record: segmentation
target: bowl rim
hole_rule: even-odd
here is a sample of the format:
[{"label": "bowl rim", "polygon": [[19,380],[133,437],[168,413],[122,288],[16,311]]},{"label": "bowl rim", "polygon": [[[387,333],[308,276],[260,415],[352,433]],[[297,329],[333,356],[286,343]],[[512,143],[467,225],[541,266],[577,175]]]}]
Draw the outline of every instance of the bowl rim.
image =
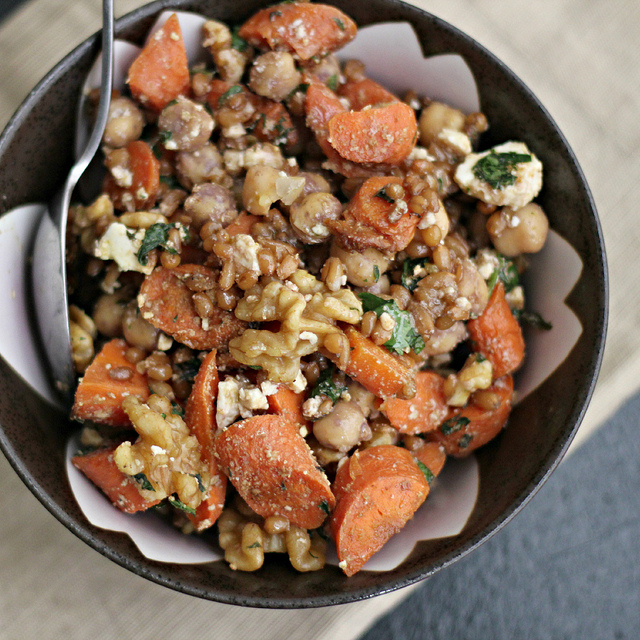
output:
[{"label": "bowl rim", "polygon": [[[293,609],[329,606],[362,600],[393,591],[423,580],[467,555],[495,535],[532,499],[561,461],[579,428],[595,388],[602,361],[607,330],[609,309],[609,277],[603,233],[593,197],[581,167],[571,147],[551,115],[525,83],[504,63],[486,48],[460,29],[420,7],[400,0],[387,0],[391,7],[398,7],[405,12],[421,15],[453,38],[460,39],[468,46],[475,49],[519,87],[529,101],[539,109],[565,151],[582,190],[585,203],[593,219],[598,256],[596,277],[600,286],[601,300],[596,321],[597,335],[580,389],[576,393],[574,408],[566,425],[571,425],[555,443],[538,471],[509,507],[472,538],[444,556],[427,568],[418,568],[398,578],[388,578],[383,586],[367,587],[330,595],[280,598],[268,598],[247,594],[214,593],[211,589],[194,587],[168,578],[148,564],[142,554],[137,562],[120,554],[95,535],[96,528],[88,522],[78,523],[48,495],[46,490],[32,476],[17,454],[0,425],[0,447],[11,465],[27,487],[52,515],[79,538],[102,555],[138,575],[179,592],[220,603],[262,608]],[[78,45],[53,67],[28,94],[7,123],[0,137],[0,156],[4,153],[14,134],[43,93],[91,50],[96,50],[99,39],[98,31]],[[166,9],[186,10],[190,0],[157,0],[132,11],[116,20],[116,33],[120,33]],[[374,17],[370,24],[378,22]]]}]

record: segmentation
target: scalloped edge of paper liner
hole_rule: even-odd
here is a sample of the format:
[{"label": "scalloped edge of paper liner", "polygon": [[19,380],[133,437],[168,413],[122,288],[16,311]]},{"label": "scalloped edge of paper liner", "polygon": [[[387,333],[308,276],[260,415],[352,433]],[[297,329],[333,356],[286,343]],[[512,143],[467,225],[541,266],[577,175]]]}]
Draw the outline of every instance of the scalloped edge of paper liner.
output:
[{"label": "scalloped edge of paper liner", "polygon": [[[478,111],[480,107],[476,85],[470,70],[460,55],[452,54],[424,58],[412,27],[407,23],[385,23],[362,28],[354,41],[341,50],[339,58],[359,58],[366,62],[372,54],[371,77],[399,92],[410,88],[468,112]],[[564,302],[580,275],[582,263],[574,248],[552,230],[545,248],[531,259],[532,266],[525,279],[529,304],[555,325],[552,332],[536,332],[529,336],[527,368],[518,376],[517,387],[519,400],[532,391],[563,361],[577,340],[582,330],[578,319]],[[127,533],[145,557],[155,561],[196,564],[220,559],[222,555],[203,540],[177,532],[150,512],[130,516],[115,509],[98,489],[71,464],[70,459],[76,449],[76,442],[72,438],[67,445],[67,472],[73,493],[87,519],[97,527]],[[475,457],[462,460],[449,460],[428,498],[428,508],[421,508],[400,533],[392,538],[363,568],[382,572],[394,568],[406,558],[418,541],[457,535],[463,528],[475,504],[478,490],[479,474]],[[140,47],[117,40],[114,86],[123,85],[129,64]],[[185,39],[198,38],[205,17],[177,11]],[[42,383],[36,383],[37,376],[16,367],[13,355],[7,362],[26,380],[42,393]],[[379,59],[375,43],[391,37],[395,47],[385,56]],[[99,85],[99,58],[87,78],[85,88]],[[17,220],[10,212],[0,219],[0,231]],[[173,12],[166,12],[160,15],[150,34],[159,28]],[[329,551],[328,562],[338,564],[334,551]],[[18,287],[24,284],[15,280],[15,274],[10,274],[9,281]],[[5,275],[6,266],[0,260],[0,277]],[[421,74],[415,74],[415,65],[421,65]],[[26,218],[17,221],[19,225],[28,222]],[[9,336],[16,327],[7,327]]]}]

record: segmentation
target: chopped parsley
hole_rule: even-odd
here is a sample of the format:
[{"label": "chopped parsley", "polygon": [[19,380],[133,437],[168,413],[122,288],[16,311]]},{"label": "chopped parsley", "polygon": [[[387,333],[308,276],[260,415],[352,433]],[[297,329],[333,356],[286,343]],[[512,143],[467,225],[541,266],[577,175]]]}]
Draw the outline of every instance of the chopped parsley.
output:
[{"label": "chopped parsley", "polygon": [[336,384],[333,380],[333,376],[335,371],[335,365],[331,364],[323,370],[315,384],[311,390],[309,396],[311,398],[318,396],[323,395],[330,399],[334,405],[338,400],[346,389],[346,387],[341,385]]},{"label": "chopped parsley", "polygon": [[233,28],[231,35],[231,48],[241,52],[244,52],[249,46],[247,41],[238,35],[239,26],[237,26]]},{"label": "chopped parsley", "polygon": [[516,176],[515,171],[517,164],[533,161],[531,154],[523,154],[515,152],[506,152],[498,153],[492,150],[486,155],[476,162],[473,168],[473,172],[475,177],[486,182],[495,189],[501,189],[502,187],[511,185],[516,182]]},{"label": "chopped parsley", "polygon": [[418,466],[425,477],[425,478],[430,486],[435,478],[435,476],[426,465],[420,461],[416,460]]},{"label": "chopped parsley", "polygon": [[167,143],[172,137],[172,132],[170,131],[159,131],[159,137],[163,145]]},{"label": "chopped parsley", "polygon": [[379,281],[380,277],[380,270],[378,266],[379,265],[374,265],[373,272],[373,276],[375,284],[376,283]]},{"label": "chopped parsley", "polygon": [[464,434],[460,439],[458,443],[459,448],[462,449],[466,449],[469,445],[473,438],[474,437],[470,434]]},{"label": "chopped parsley", "polygon": [[517,310],[513,312],[515,317],[522,322],[524,322],[537,329],[547,331],[552,329],[553,325],[547,321],[543,319],[539,313],[523,310]]},{"label": "chopped parsley", "polygon": [[403,311],[399,308],[394,300],[385,300],[373,294],[366,292],[359,292],[359,297],[362,302],[364,312],[374,311],[379,318],[385,311],[394,319],[395,323],[391,338],[383,345],[391,352],[400,355],[406,353],[413,348],[415,353],[420,353],[425,345],[423,339],[413,326],[411,316],[407,311]]},{"label": "chopped parsley", "polygon": [[180,417],[184,417],[184,411],[182,407],[174,401],[171,402],[172,408],[172,409],[171,413]]},{"label": "chopped parsley", "polygon": [[345,31],[346,27],[344,23],[341,19],[336,17],[337,18],[333,18],[334,21],[338,27],[341,31]]},{"label": "chopped parsley", "polygon": [[176,254],[176,250],[167,245],[169,232],[171,229],[176,228],[175,223],[156,223],[147,228],[139,250],[137,256],[139,263],[144,266],[148,261],[148,253],[159,246],[170,253]]},{"label": "chopped parsley", "polygon": [[258,540],[250,545],[249,545],[245,548],[250,549],[257,548],[261,548],[262,545],[261,544]]},{"label": "chopped parsley", "polygon": [[158,178],[160,182],[165,184],[171,189],[180,189],[181,186],[177,179],[174,175],[162,175]]},{"label": "chopped parsley", "polygon": [[282,12],[278,10],[274,10],[269,13],[269,20],[272,21],[276,19],[274,18],[280,17],[282,16]]},{"label": "chopped parsley", "polygon": [[193,382],[200,368],[202,361],[197,357],[193,357],[188,360],[176,364],[181,380],[189,382]]},{"label": "chopped parsley", "polygon": [[194,508],[188,506],[181,501],[177,498],[173,496],[169,496],[168,499],[169,503],[173,506],[192,515],[197,514]]},{"label": "chopped parsley", "polygon": [[455,416],[442,423],[440,427],[440,431],[445,435],[449,435],[458,431],[467,426],[470,422],[469,418],[462,416]]},{"label": "chopped parsley", "polygon": [[322,500],[319,505],[319,507],[325,514],[329,515],[330,513],[330,509],[327,501],[326,500]]},{"label": "chopped parsley", "polygon": [[218,107],[222,106],[229,98],[243,91],[243,87],[240,85],[233,85],[226,91],[221,95],[218,101]]},{"label": "chopped parsley", "polygon": [[137,483],[139,484],[141,489],[148,491],[155,491],[153,486],[145,474],[141,472],[136,474],[132,476]]},{"label": "chopped parsley", "polygon": [[486,283],[490,294],[499,280],[502,282],[506,293],[510,292],[514,288],[519,285],[519,274],[514,262],[501,254],[496,253],[496,258],[498,262],[498,266],[493,271]]},{"label": "chopped parsley", "polygon": [[204,493],[206,489],[203,483],[202,478],[200,474],[190,474],[196,479],[198,486],[198,488],[200,492]]},{"label": "chopped parsley", "polygon": [[411,292],[415,291],[420,280],[428,274],[430,269],[434,269],[434,268],[427,258],[417,258],[415,259],[406,259],[403,264],[401,280],[402,285]]},{"label": "chopped parsley", "polygon": [[304,94],[306,94],[307,91],[309,87],[309,83],[300,83],[296,88],[291,91],[287,97],[287,99],[289,99],[293,97],[296,93],[300,92]]},{"label": "chopped parsley", "polygon": [[329,88],[333,91],[335,92],[337,90],[338,86],[338,78],[337,74],[333,74],[333,75],[329,77],[326,83],[328,87]]}]

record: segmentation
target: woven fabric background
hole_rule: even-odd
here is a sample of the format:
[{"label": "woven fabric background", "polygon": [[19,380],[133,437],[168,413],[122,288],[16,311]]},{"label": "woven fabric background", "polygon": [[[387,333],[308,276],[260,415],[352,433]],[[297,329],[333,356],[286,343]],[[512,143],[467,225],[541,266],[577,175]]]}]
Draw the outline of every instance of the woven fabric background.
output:
[{"label": "woven fabric background", "polygon": [[[497,55],[525,81],[555,118],[576,153],[595,196],[607,244],[611,284],[610,325],[604,363],[596,392],[572,451],[608,419],[618,405],[640,388],[640,309],[633,292],[640,288],[639,229],[634,219],[640,171],[640,129],[637,124],[640,101],[640,47],[636,44],[640,26],[640,4],[633,0],[442,0],[415,0],[418,5],[461,28]],[[44,510],[0,455],[0,510],[0,576],[6,588],[0,590],[0,635],[6,640],[33,638],[105,638],[168,639],[197,637],[308,640],[350,639],[358,637],[376,618],[401,601],[409,589],[352,605],[298,612],[248,610],[198,600],[149,583],[108,561],[83,544]],[[101,25],[99,0],[31,0],[0,25],[0,127],[4,126],[27,93],[57,61]],[[119,16],[144,3],[140,0],[116,0],[116,11]]]}]

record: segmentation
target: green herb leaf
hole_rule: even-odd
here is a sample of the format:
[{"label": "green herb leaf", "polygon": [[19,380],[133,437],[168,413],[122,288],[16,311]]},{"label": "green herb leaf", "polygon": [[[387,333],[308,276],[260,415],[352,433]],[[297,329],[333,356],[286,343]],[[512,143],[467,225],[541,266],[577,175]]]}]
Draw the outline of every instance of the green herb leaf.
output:
[{"label": "green herb leaf", "polygon": [[132,476],[136,482],[140,485],[141,489],[148,491],[155,491],[154,487],[150,482],[145,474],[141,472]]},{"label": "green herb leaf", "polygon": [[148,261],[148,253],[155,248],[160,247],[171,252],[175,253],[174,249],[167,246],[169,231],[176,226],[174,223],[157,223],[148,227],[137,255],[138,260],[141,265],[146,265]]},{"label": "green herb leaf", "polygon": [[440,431],[445,435],[449,435],[456,432],[460,430],[470,423],[469,418],[462,416],[455,416],[442,423],[440,427]]},{"label": "green herb leaf", "polygon": [[419,281],[427,275],[428,268],[434,269],[432,265],[427,258],[418,258],[414,259],[406,259],[403,264],[401,284],[412,293],[417,288]]},{"label": "green herb leaf", "polygon": [[159,138],[163,145],[167,143],[172,137],[172,132],[170,131],[159,131]]},{"label": "green herb leaf", "polygon": [[326,500],[322,500],[319,505],[319,508],[327,515],[331,514],[330,513],[330,509],[327,501]]},{"label": "green herb leaf", "polygon": [[435,478],[435,476],[426,465],[420,461],[416,460],[418,466],[425,477],[430,486]]},{"label": "green herb leaf", "polygon": [[200,474],[190,474],[196,479],[198,486],[198,488],[200,492],[204,493],[206,489],[203,483],[202,478]]},{"label": "green herb leaf", "polygon": [[247,549],[260,548],[262,546],[259,541],[257,541],[246,547]]},{"label": "green herb leaf", "polygon": [[464,434],[460,439],[458,443],[459,448],[464,449],[466,449],[469,445],[473,438],[473,435],[469,434]]},{"label": "green herb leaf", "polygon": [[521,310],[514,313],[515,317],[519,320],[537,329],[547,331],[552,329],[553,324],[543,319],[539,313]]},{"label": "green herb leaf", "polygon": [[376,283],[379,281],[380,277],[380,270],[378,266],[379,265],[374,265],[373,272],[373,276],[375,284]]},{"label": "green herb leaf", "polygon": [[282,16],[282,12],[278,10],[274,10],[269,13],[269,20],[271,21],[275,20],[276,17],[280,17]]},{"label": "green herb leaf", "polygon": [[399,308],[394,300],[385,300],[373,294],[366,292],[359,292],[359,297],[362,302],[364,312],[370,311],[374,311],[379,318],[385,311],[395,320],[395,324],[391,338],[383,345],[391,352],[400,355],[408,352],[411,348],[416,353],[420,353],[425,345],[423,339],[413,326],[411,315],[407,311],[403,311]]},{"label": "green herb leaf", "polygon": [[181,501],[177,498],[169,495],[168,499],[169,503],[173,506],[192,515],[197,514],[194,508],[188,506]]},{"label": "green herb leaf", "polygon": [[287,97],[287,99],[291,99],[296,93],[300,92],[304,94],[306,94],[307,91],[309,87],[309,83],[300,83],[296,88],[291,91]]},{"label": "green herb leaf", "polygon": [[171,402],[172,408],[172,414],[177,415],[180,417],[184,417],[184,411],[182,407],[174,401]]},{"label": "green herb leaf", "polygon": [[490,295],[498,281],[502,281],[506,294],[519,285],[519,274],[514,262],[501,254],[496,253],[496,257],[498,264],[487,281],[487,285]]},{"label": "green herb leaf", "polygon": [[323,370],[315,384],[311,390],[309,396],[311,398],[318,396],[323,395],[330,399],[334,405],[345,391],[346,387],[341,385],[339,386],[333,381],[333,377],[335,370],[335,365],[331,364]]},{"label": "green herb leaf", "polygon": [[517,164],[532,161],[532,156],[528,154],[522,154],[514,152],[510,152],[496,153],[494,149],[491,152],[477,161],[473,168],[473,172],[475,177],[486,182],[493,188],[498,189],[516,183],[516,178],[515,170]]},{"label": "green herb leaf", "polygon": [[341,19],[336,17],[337,18],[333,18],[334,21],[338,27],[341,31],[345,31],[346,27],[344,23]]},{"label": "green herb leaf", "polygon": [[171,189],[180,189],[182,188],[176,177],[173,175],[161,175],[159,178],[160,182],[166,184]]},{"label": "green herb leaf", "polygon": [[237,51],[244,52],[249,46],[247,41],[238,35],[239,26],[237,26],[233,28],[231,35],[231,47]]},{"label": "green herb leaf", "polygon": [[335,92],[337,90],[338,86],[338,78],[337,74],[333,74],[335,75],[330,76],[326,83],[326,84],[331,90]]},{"label": "green herb leaf", "polygon": [[240,93],[244,90],[241,85],[233,85],[225,92],[221,95],[218,101],[218,107],[223,106],[226,101],[231,97],[236,94]]},{"label": "green herb leaf", "polygon": [[190,359],[176,364],[181,380],[189,382],[193,382],[200,368],[202,362],[198,357],[194,357]]}]

